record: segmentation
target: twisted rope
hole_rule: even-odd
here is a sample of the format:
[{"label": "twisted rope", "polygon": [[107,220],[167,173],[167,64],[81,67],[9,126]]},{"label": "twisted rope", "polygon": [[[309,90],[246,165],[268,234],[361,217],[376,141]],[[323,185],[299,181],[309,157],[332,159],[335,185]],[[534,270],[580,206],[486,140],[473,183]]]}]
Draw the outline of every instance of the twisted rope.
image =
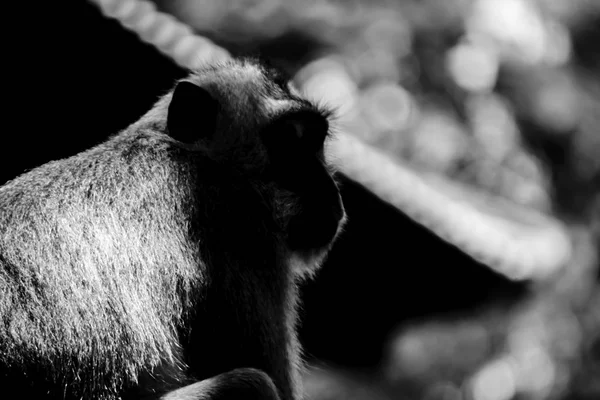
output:
[{"label": "twisted rope", "polygon": [[[443,239],[453,244],[474,258],[511,279],[541,279],[549,277],[569,261],[571,254],[570,239],[561,223],[546,216],[529,211],[523,213],[523,217],[530,221],[509,221],[505,216],[495,216],[480,195],[459,188],[442,177],[419,172],[382,154],[372,147],[348,134],[340,133],[330,147],[332,157],[342,172],[367,188],[383,200],[396,207]],[[196,35],[190,27],[170,15],[158,11],[155,5],[145,0],[89,0],[97,5],[105,16],[119,21],[124,27],[137,34],[141,40],[154,46],[162,53],[184,68],[193,69],[201,64],[231,57],[227,51],[206,38]]]},{"label": "twisted rope", "polygon": [[478,198],[479,194],[457,189],[444,179],[434,174],[418,173],[411,168],[382,154],[376,149],[349,135],[341,135],[331,145],[338,164],[343,172],[362,184],[383,200],[393,205],[446,241],[451,243],[482,263],[511,279],[541,279],[549,277],[570,259],[571,251],[570,241],[561,224],[542,215],[528,212],[529,225],[512,223],[502,216],[494,216],[487,208],[485,198]]},{"label": "twisted rope", "polygon": [[118,20],[127,29],[137,34],[142,41],[152,45],[163,54],[171,59],[181,67],[193,70],[203,63],[230,58],[229,52],[208,39],[195,34],[190,26],[180,21],[171,15],[158,11],[153,3],[145,0],[89,0],[99,7],[104,16]]}]

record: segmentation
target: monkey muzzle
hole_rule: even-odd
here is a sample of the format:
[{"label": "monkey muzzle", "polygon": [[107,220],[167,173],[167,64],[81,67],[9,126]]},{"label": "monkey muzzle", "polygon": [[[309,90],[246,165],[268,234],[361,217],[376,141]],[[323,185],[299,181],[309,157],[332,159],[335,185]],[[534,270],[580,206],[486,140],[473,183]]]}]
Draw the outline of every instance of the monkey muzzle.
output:
[{"label": "monkey muzzle", "polygon": [[289,224],[289,245],[292,250],[301,252],[305,251],[309,252],[326,248],[332,243],[337,235],[344,216],[343,208],[340,201],[338,206],[331,207],[328,211],[321,205],[309,206],[299,215],[292,218]]},{"label": "monkey muzzle", "polygon": [[300,254],[309,255],[328,249],[336,237],[345,218],[345,213],[338,187],[331,174],[327,168],[321,155],[304,151],[298,146],[292,146],[281,154],[274,151],[271,155],[271,164],[269,170],[269,176],[280,188],[291,193],[294,211],[286,216],[284,226],[287,238],[287,244],[291,250]]},{"label": "monkey muzzle", "polygon": [[301,252],[314,252],[329,247],[336,237],[345,218],[345,212],[338,188],[331,176],[327,173],[326,175],[321,175],[321,179],[314,180],[309,190],[299,192],[300,212],[291,217],[288,226],[288,242],[291,250]]}]

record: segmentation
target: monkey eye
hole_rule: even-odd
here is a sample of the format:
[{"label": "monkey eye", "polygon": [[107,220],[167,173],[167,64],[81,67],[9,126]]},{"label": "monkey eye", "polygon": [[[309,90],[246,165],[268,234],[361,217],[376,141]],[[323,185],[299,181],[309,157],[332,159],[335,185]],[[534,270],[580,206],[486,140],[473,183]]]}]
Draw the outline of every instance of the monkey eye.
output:
[{"label": "monkey eye", "polygon": [[286,121],[282,134],[293,141],[295,146],[299,146],[306,151],[310,153],[318,152],[322,147],[328,132],[328,125],[327,120],[318,115],[306,113],[306,114],[295,116]]},{"label": "monkey eye", "polygon": [[264,142],[273,159],[288,158],[293,155],[310,154],[317,154],[322,148],[328,132],[328,121],[319,114],[308,112],[301,112],[285,116],[274,123],[265,130],[263,137]]}]

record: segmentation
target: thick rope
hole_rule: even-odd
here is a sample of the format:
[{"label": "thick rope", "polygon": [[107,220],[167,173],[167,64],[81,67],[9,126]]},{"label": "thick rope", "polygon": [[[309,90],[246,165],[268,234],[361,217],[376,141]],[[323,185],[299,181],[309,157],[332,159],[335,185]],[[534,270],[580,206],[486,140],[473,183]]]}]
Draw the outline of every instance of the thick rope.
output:
[{"label": "thick rope", "polygon": [[[570,243],[561,224],[542,215],[527,213],[532,225],[514,224],[485,210],[485,199],[477,199],[478,194],[473,192],[471,200],[467,191],[454,190],[446,180],[433,174],[418,173],[350,135],[340,135],[337,141],[332,143],[333,152],[341,169],[348,175],[362,184],[383,200],[393,205],[446,241],[453,244],[474,258],[512,279],[542,279],[552,274],[569,260],[571,252]],[[481,207],[476,206],[476,201],[482,201]]]},{"label": "thick rope", "polygon": [[168,14],[158,11],[153,3],[145,0],[91,0],[91,2],[97,4],[104,15],[117,20],[126,28],[138,35],[142,41],[152,45],[165,55],[182,67],[192,70],[196,68],[202,63],[230,58],[229,52],[206,38],[194,34],[192,28]]},{"label": "thick rope", "polygon": [[[571,244],[565,229],[559,222],[531,211],[523,212],[523,217],[531,221],[510,221],[506,218],[493,215],[478,194],[470,194],[444,178],[419,172],[399,162],[393,160],[349,134],[340,133],[330,147],[333,159],[344,173],[442,238],[498,272],[512,279],[542,279],[550,276],[567,263],[571,255]],[[89,0],[98,5],[104,16],[117,19],[124,27],[134,32],[145,42],[151,44],[182,67],[192,69],[203,63],[228,58],[229,53],[209,40],[194,34],[192,29],[172,16],[158,11],[153,4],[145,0]]]}]

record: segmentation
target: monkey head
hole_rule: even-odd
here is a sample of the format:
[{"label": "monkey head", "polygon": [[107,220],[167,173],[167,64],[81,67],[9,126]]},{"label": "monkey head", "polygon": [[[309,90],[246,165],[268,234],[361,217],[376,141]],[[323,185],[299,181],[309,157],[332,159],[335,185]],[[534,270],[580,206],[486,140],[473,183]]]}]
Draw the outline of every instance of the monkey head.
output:
[{"label": "monkey head", "polygon": [[295,269],[302,273],[311,272],[324,258],[346,220],[344,209],[333,173],[324,156],[324,144],[330,134],[330,111],[299,96],[280,71],[249,60],[243,60],[208,67],[178,83],[173,92],[168,106],[167,131],[171,137],[202,152],[220,167],[229,171],[229,176],[240,177],[239,182],[250,182],[269,207],[276,233],[285,245]]}]

